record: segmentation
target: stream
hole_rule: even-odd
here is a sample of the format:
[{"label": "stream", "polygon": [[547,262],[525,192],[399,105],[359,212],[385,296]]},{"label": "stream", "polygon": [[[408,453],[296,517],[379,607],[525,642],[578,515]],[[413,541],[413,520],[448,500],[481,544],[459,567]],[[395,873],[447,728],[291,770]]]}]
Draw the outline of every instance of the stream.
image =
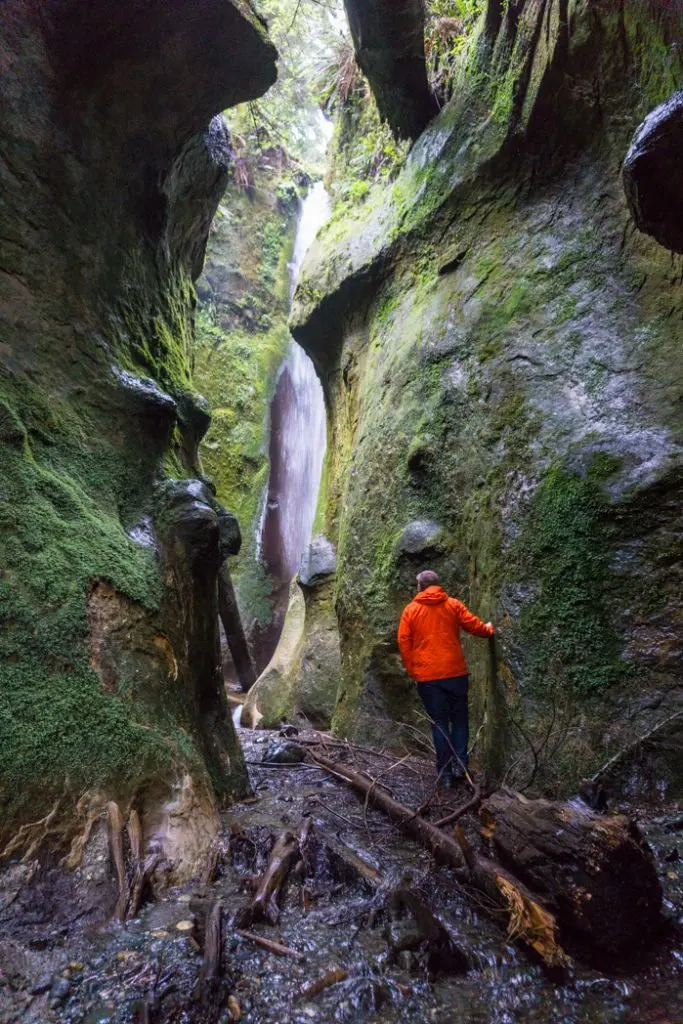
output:
[{"label": "stream", "polygon": [[[562,981],[551,978],[515,942],[507,942],[498,924],[457,881],[451,869],[439,867],[419,845],[403,836],[381,812],[366,807],[348,788],[310,764],[263,763],[264,754],[278,734],[241,730],[240,736],[249,765],[254,797],[227,810],[222,817],[217,881],[167,889],[124,926],[103,918],[101,905],[78,896],[86,881],[86,870],[76,871],[69,881],[46,869],[29,879],[18,863],[5,873],[0,891],[0,1021],[4,1024],[130,1024],[135,1021],[199,1023],[209,1020],[193,994],[202,964],[201,942],[208,909],[219,899],[223,907],[221,1023],[239,1019],[250,1024],[361,1024],[457,1024],[509,1024],[606,1024],[610,1022],[677,1024],[683,1019],[683,960],[677,940],[683,921],[683,875],[677,855],[683,843],[681,808],[662,809],[645,819],[636,807],[628,809],[640,822],[653,849],[664,890],[668,928],[656,949],[645,950],[624,973],[607,975],[580,966]],[[290,948],[299,958],[275,955],[236,933],[234,914],[250,900],[251,880],[261,875],[276,837],[288,828],[297,832],[306,816],[313,824],[301,868],[289,875],[278,924],[253,924],[252,931]],[[388,785],[398,799],[415,806],[431,791],[434,779],[431,764],[414,755],[397,765],[391,755],[366,753],[362,765]],[[407,888],[435,914],[450,936],[451,955],[434,957],[414,917],[395,905],[394,892]],[[336,968],[339,980],[317,994],[306,994],[307,987]],[[461,802],[464,794],[442,793],[437,799],[438,814]],[[474,839],[477,820],[467,819],[466,833]],[[335,749],[335,756],[352,759],[356,755]]]},{"label": "stream", "polygon": [[[270,473],[256,540],[257,557],[262,561],[274,583],[273,603],[274,609],[273,623],[258,653],[262,668],[277,645],[288,600],[290,583],[298,571],[302,556],[311,540],[326,445],[326,414],[323,390],[311,359],[292,338],[280,369],[270,409],[270,429],[269,452]],[[329,199],[322,183],[318,182],[311,189],[302,203],[292,260],[290,264],[290,299],[294,292],[305,254],[330,212]]]}]

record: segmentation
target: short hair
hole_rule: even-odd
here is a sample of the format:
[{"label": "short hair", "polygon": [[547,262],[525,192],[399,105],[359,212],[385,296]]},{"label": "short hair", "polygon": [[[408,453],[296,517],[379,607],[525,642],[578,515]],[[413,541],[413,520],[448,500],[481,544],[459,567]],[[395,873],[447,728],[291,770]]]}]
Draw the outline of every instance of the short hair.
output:
[{"label": "short hair", "polygon": [[440,585],[440,576],[435,572],[430,570],[426,570],[419,573],[416,577],[419,589],[423,590],[431,586],[436,586]]}]

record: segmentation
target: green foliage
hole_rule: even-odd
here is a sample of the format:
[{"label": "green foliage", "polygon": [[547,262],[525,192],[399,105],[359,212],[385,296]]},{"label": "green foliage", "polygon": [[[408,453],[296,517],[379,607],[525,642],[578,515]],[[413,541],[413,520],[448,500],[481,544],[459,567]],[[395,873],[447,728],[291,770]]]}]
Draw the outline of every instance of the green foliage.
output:
[{"label": "green foliage", "polygon": [[366,80],[359,74],[358,83],[347,99],[336,111],[335,129],[331,146],[331,157],[325,183],[332,197],[335,217],[344,216],[370,197],[373,186],[385,184],[395,178],[404,162],[409,148],[409,142],[396,142],[388,125],[380,120],[376,104]]},{"label": "green foliage", "polygon": [[447,102],[453,93],[456,77],[458,59],[469,41],[475,26],[486,5],[486,0],[426,0],[425,50],[430,84],[433,90],[442,102]]},{"label": "green foliage", "polygon": [[309,167],[322,167],[327,136],[320,108],[318,82],[321,68],[329,60],[347,26],[341,15],[342,9],[341,0],[328,0],[323,4],[313,0],[263,0],[260,5],[268,23],[269,34],[279,53],[277,82],[262,99],[236,107],[226,113],[227,120],[236,136],[251,154],[270,146],[279,145],[290,155]]}]

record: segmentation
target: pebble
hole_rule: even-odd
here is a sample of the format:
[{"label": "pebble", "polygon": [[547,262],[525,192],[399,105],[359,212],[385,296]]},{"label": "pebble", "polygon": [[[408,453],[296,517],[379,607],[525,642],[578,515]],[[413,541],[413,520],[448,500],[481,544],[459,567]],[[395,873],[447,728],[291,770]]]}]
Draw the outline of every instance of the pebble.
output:
[{"label": "pebble", "polygon": [[193,931],[194,926],[194,921],[187,919],[185,919],[178,922],[175,926],[176,930],[183,932]]},{"label": "pebble", "polygon": [[69,994],[71,989],[71,983],[68,978],[59,977],[54,979],[50,988],[50,1009],[56,1009],[61,1003],[65,1001]]}]

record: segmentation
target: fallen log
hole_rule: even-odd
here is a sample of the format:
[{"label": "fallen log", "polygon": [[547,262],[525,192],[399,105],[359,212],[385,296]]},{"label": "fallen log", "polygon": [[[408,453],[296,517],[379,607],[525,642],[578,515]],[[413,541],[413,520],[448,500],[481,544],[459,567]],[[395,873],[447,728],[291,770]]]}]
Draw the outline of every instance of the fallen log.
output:
[{"label": "fallen log", "polygon": [[660,925],[662,895],[651,852],[637,826],[625,816],[604,816],[580,805],[527,799],[512,790],[500,789],[483,804],[480,813],[485,838],[489,838],[500,862],[531,888],[556,915],[565,930],[585,945],[601,953],[618,954],[645,941]]},{"label": "fallen log", "polygon": [[558,928],[556,920],[524,886],[496,864],[475,854],[465,842],[461,832],[459,842],[397,801],[364,776],[317,753],[311,753],[312,759],[364,796],[368,802],[384,811],[431,851],[437,861],[448,863],[465,875],[468,883],[486,894],[494,910],[504,910],[508,919],[508,937],[519,939],[535,951],[547,966],[554,969],[568,966],[570,961],[558,941]]}]

